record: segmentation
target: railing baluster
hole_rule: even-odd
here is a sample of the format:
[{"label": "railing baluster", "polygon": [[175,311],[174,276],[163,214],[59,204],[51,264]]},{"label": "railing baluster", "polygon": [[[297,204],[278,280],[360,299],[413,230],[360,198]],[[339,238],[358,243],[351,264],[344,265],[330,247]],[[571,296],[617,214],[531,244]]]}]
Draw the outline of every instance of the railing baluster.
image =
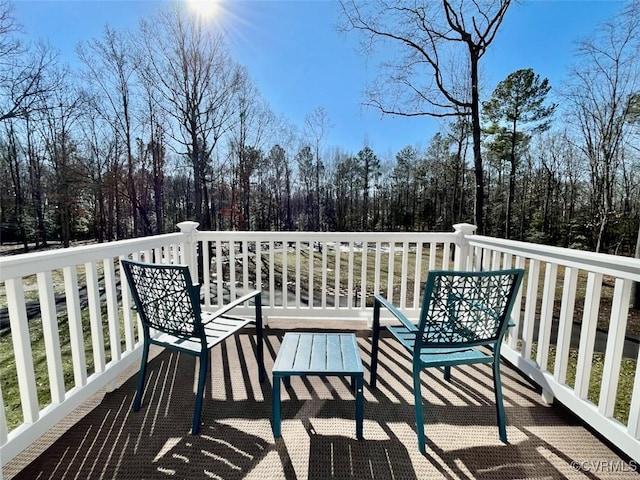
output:
[{"label": "railing baluster", "polygon": [[[119,261],[119,274],[121,286],[121,293],[124,322],[125,344],[127,351],[133,351],[136,342],[133,316],[132,311],[132,303],[131,294],[122,265]],[[123,256],[119,257],[123,259]]]},{"label": "railing baluster", "polygon": [[241,243],[242,247],[242,265],[243,267],[242,272],[243,274],[242,283],[244,291],[242,293],[243,295],[251,289],[249,281],[249,246],[247,240],[243,240]]},{"label": "railing baluster", "polygon": [[72,356],[74,375],[74,382],[76,387],[80,387],[86,385],[87,381],[87,370],[81,312],[79,298],[79,292],[76,266],[68,266],[63,269],[66,302],[70,335],[70,343]]},{"label": "railing baluster", "polygon": [[435,270],[436,268],[437,254],[437,244],[434,242],[430,242],[429,245],[429,270]]},{"label": "railing baluster", "polygon": [[473,258],[472,260],[473,270],[476,271],[482,270],[482,257],[483,249],[477,246],[473,248]]},{"label": "railing baluster", "polygon": [[557,264],[553,263],[546,263],[545,268],[545,275],[539,328],[537,353],[536,360],[539,366],[542,371],[547,371],[548,367],[548,362],[549,346],[551,334],[551,329],[553,321],[553,314],[555,298],[555,293],[557,278]]},{"label": "railing baluster", "polygon": [[442,267],[443,270],[447,270],[449,269],[450,247],[450,242],[444,242],[443,246]]},{"label": "railing baluster", "polygon": [[341,285],[340,280],[340,267],[341,249],[341,245],[340,241],[335,241],[335,254],[334,277],[334,308],[337,309],[339,308],[340,298],[340,289]]},{"label": "railing baluster", "polygon": [[6,294],[16,367],[19,390],[24,422],[33,423],[39,419],[39,407],[31,345],[22,278],[5,280]]},{"label": "railing baluster", "polygon": [[395,243],[392,241],[388,241],[388,264],[387,271],[388,269],[387,282],[387,299],[393,302],[394,295],[393,294],[393,290],[395,275],[394,269],[395,267],[394,263],[395,259]]},{"label": "railing baluster", "polygon": [[61,403],[65,397],[65,390],[59,332],[53,286],[53,280],[51,271],[37,273],[37,278],[42,324],[42,329],[45,348],[50,389],[52,403]]},{"label": "railing baluster", "polygon": [[269,260],[269,284],[271,288],[269,289],[270,295],[270,306],[276,306],[275,299],[275,257],[275,245],[273,241],[268,241],[269,254],[268,252]]},{"label": "railing baluster", "polygon": [[[523,283],[516,294],[514,302],[514,306],[511,313],[511,320],[514,325],[509,331],[509,345],[513,350],[517,350],[517,345],[520,335],[522,300],[524,285]],[[521,256],[517,256],[515,262],[515,268],[524,268],[527,260]]]},{"label": "railing baluster", "polygon": [[89,315],[95,373],[99,373],[104,372],[105,366],[105,359],[103,329],[101,314],[99,285],[96,264],[93,262],[89,263],[85,263],[85,271],[87,286],[87,293],[89,308]]},{"label": "railing baluster", "polygon": [[600,273],[589,272],[585,294],[584,310],[582,320],[575,385],[575,392],[579,399],[587,399],[590,380],[591,370],[597,325],[603,275]]},{"label": "railing baluster", "polygon": [[236,298],[236,241],[231,239],[228,243],[228,254],[229,276],[229,284],[230,300]]},{"label": "railing baluster", "polygon": [[500,269],[501,258],[500,253],[501,252],[495,251],[492,252],[492,257],[491,268],[492,270],[496,270]]},{"label": "railing baluster", "polygon": [[282,245],[282,293],[282,306],[287,309],[288,306],[288,242],[283,240]]},{"label": "railing baluster", "polygon": [[295,305],[296,309],[301,307],[301,243],[299,240],[295,242]]},{"label": "railing baluster", "polygon": [[420,289],[423,281],[422,274],[422,265],[423,245],[423,241],[417,241],[415,249],[415,259],[414,282],[414,288],[413,303],[412,305],[414,309],[418,308],[420,300]]},{"label": "railing baluster", "polygon": [[529,360],[531,357],[536,311],[538,292],[540,262],[532,259],[529,264],[529,270],[527,280],[527,291],[525,309],[523,331],[523,347],[522,354],[525,359]]},{"label": "railing baluster", "polygon": [[202,255],[203,275],[201,293],[203,295],[204,305],[207,307],[211,307],[211,273],[210,268],[211,264],[210,251],[210,243],[206,239],[198,242]]},{"label": "railing baluster", "polygon": [[640,365],[640,348],[636,360],[636,366],[631,400],[629,410],[629,415],[627,423],[627,429],[630,436],[635,439],[640,440],[640,368],[637,367]]},{"label": "railing baluster", "polygon": [[400,279],[401,283],[400,294],[400,304],[402,308],[407,308],[407,281],[409,249],[408,242],[404,241],[402,249],[402,258],[401,267],[402,269]]},{"label": "railing baluster", "polygon": [[558,334],[554,370],[554,378],[560,384],[566,384],[566,379],[573,323],[578,275],[579,271],[576,268],[566,267],[564,272],[563,291],[558,330]]},{"label": "railing baluster", "polygon": [[368,244],[367,240],[362,242],[361,257],[361,274],[360,297],[360,304],[361,308],[365,308],[367,304],[367,289],[368,285],[367,272],[368,250]]},{"label": "railing baluster", "polygon": [[109,327],[111,360],[112,362],[120,360],[121,356],[121,346],[120,323],[118,316],[117,297],[116,288],[115,271],[113,262],[113,258],[108,258],[103,260],[104,276],[107,311],[107,318]]},{"label": "railing baluster", "polygon": [[630,304],[632,281],[617,278],[615,283],[604,361],[600,394],[598,408],[601,414],[606,417],[613,417],[618,388],[618,384]]},{"label": "railing baluster", "polygon": [[326,242],[322,244],[322,298],[321,305],[324,310],[327,306],[327,302],[328,292],[327,285],[328,281],[327,267],[328,244]]},{"label": "railing baluster", "polygon": [[224,257],[222,247],[222,240],[216,240],[215,260],[216,266],[216,305],[220,307],[223,303],[224,295]]},{"label": "railing baluster", "polygon": [[314,242],[310,240],[308,243],[308,253],[309,257],[308,264],[309,275],[308,276],[308,307],[313,309],[314,301],[314,296],[315,290],[314,285],[315,261],[315,251]]},{"label": "railing baluster", "polygon": [[255,243],[255,287],[258,291],[262,289],[262,243],[260,240],[256,240]]},{"label": "railing baluster", "polygon": [[380,292],[381,272],[381,242],[377,240],[375,250],[374,273],[374,293],[377,294]]},{"label": "railing baluster", "polygon": [[355,293],[353,280],[354,278],[354,242],[350,241],[348,244],[348,259],[347,282],[347,305],[349,309],[353,308],[353,298]]}]

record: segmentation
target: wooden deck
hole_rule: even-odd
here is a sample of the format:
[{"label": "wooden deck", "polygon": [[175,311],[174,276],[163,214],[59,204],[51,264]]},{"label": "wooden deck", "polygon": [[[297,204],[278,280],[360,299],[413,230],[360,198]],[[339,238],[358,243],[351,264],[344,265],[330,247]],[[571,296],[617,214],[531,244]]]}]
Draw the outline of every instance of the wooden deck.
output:
[{"label": "wooden deck", "polygon": [[[417,450],[409,358],[391,338],[382,337],[377,390],[371,391],[365,383],[364,440],[356,440],[354,425],[354,395],[347,378],[292,377],[290,389],[282,389],[282,438],[274,439],[271,427],[271,378],[260,385],[253,351],[255,344],[252,335],[242,334],[213,349],[211,377],[204,403],[201,435],[190,435],[196,369],[195,358],[166,351],[158,354],[150,363],[148,383],[141,411],[132,412],[136,373],[132,371],[117,390],[97,396],[40,441],[4,467],[4,479],[206,479],[315,479],[338,478],[371,479],[529,479],[640,478],[635,462],[616,453],[561,406],[544,406],[534,386],[507,365],[503,365],[503,389],[507,418],[508,445],[499,442],[489,365],[454,368],[449,385],[438,371],[423,372],[425,399],[425,427],[428,440],[426,457]],[[270,374],[285,331],[266,328],[265,366]],[[371,344],[367,331],[357,332],[367,382]]]}]

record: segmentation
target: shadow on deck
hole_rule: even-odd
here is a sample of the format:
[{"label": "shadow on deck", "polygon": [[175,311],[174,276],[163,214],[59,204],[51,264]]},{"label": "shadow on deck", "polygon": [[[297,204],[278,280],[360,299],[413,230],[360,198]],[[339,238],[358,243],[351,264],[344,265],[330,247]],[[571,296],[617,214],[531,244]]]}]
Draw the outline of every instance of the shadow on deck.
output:
[{"label": "shadow on deck", "polygon": [[[4,479],[163,479],[299,479],[353,478],[358,479],[491,479],[640,478],[633,468],[589,431],[567,409],[542,405],[538,391],[516,372],[503,363],[503,383],[509,444],[503,444],[498,440],[490,367],[485,365],[456,368],[448,385],[437,370],[423,373],[425,404],[425,428],[428,439],[427,456],[419,454],[415,429],[409,358],[388,337],[381,340],[378,389],[374,392],[365,387],[364,441],[355,440],[355,399],[345,379],[292,378],[291,388],[282,390],[282,438],[274,440],[271,429],[271,379],[259,384],[253,350],[255,346],[252,335],[239,335],[212,351],[212,371],[204,404],[202,433],[196,437],[189,434],[193,409],[196,365],[193,357],[163,351],[150,362],[148,385],[140,412],[134,414],[135,374],[114,391],[98,396],[48,436],[58,439],[45,438],[4,467]],[[267,371],[271,370],[285,331],[267,328],[265,356]],[[364,368],[368,369],[371,344],[366,331],[357,331]]]}]

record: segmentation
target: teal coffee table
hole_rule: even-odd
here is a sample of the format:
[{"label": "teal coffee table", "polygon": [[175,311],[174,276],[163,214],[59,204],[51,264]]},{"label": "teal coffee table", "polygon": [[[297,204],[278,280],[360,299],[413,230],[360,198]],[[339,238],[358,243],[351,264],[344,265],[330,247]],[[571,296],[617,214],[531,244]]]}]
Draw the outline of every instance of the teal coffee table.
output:
[{"label": "teal coffee table", "polygon": [[355,389],[356,411],[356,438],[361,439],[363,435],[363,411],[364,407],[363,390],[363,369],[355,334],[349,333],[294,333],[290,332],[285,334],[284,338],[273,367],[273,433],[275,438],[281,437],[281,416],[280,379],[288,388],[291,376],[334,376],[351,377],[351,387]]}]

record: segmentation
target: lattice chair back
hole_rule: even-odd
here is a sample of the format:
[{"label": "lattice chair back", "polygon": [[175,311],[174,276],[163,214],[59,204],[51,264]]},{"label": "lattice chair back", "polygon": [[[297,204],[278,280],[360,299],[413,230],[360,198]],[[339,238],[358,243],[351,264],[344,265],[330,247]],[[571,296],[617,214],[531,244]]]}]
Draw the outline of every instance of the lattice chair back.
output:
[{"label": "lattice chair back", "polygon": [[147,264],[125,260],[121,260],[128,282],[131,287],[135,305],[147,335],[150,328],[182,338],[202,337],[202,328],[198,286],[192,283],[188,267],[184,265],[169,265]]},{"label": "lattice chair back", "polygon": [[430,271],[425,286],[420,321],[416,341],[417,350],[424,348],[440,348],[494,344],[501,339],[507,328],[516,293],[521,283],[524,272],[521,268],[504,270],[480,272]]}]

